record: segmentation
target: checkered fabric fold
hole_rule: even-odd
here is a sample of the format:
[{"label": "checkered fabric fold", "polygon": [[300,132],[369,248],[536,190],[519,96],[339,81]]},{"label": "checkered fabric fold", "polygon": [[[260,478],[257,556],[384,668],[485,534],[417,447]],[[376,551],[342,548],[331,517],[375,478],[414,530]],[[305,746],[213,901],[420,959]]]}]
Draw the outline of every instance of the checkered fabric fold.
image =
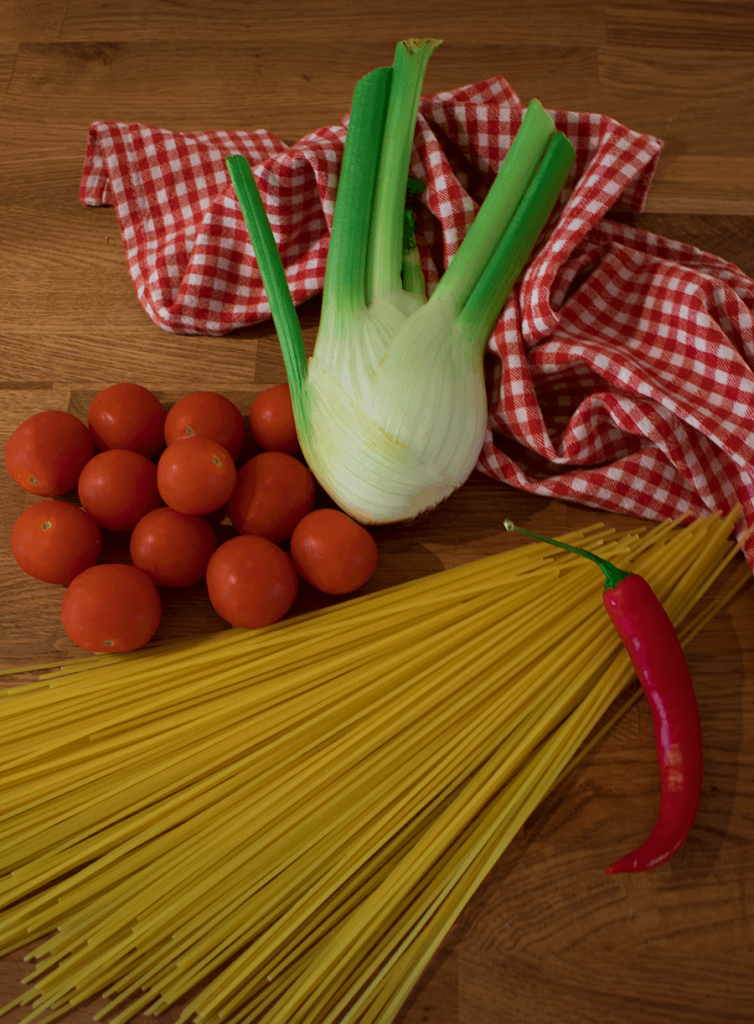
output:
[{"label": "checkered fabric fold", "polygon": [[[487,437],[477,468],[515,488],[653,520],[743,506],[740,534],[754,523],[754,283],[735,266],[698,249],[632,228],[615,218],[619,211],[641,211],[662,149],[661,140],[633,131],[604,115],[549,111],[578,154],[545,237],[508,301],[487,346],[491,400]],[[83,204],[115,206],[136,294],[148,315],[163,329],[183,334],[220,335],[269,317],[270,310],[224,159],[240,152],[250,159],[297,306],[322,290],[332,214],[348,118],[339,125],[319,128],[290,148],[266,130],[176,133],[145,125],[99,121],[91,124],[80,191]],[[421,99],[410,174],[424,183],[417,232],[423,268],[430,292],[453,256],[509,148],[526,110],[504,78],[497,77]],[[754,569],[754,538],[744,544],[748,562]]]}]

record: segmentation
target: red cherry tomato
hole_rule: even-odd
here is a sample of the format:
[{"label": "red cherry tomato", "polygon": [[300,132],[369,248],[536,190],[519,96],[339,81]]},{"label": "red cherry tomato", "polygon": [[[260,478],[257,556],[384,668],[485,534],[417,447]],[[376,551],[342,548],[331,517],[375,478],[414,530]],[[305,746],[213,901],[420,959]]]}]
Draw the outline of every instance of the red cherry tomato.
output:
[{"label": "red cherry tomato", "polygon": [[221,544],[210,559],[207,569],[206,582],[211,603],[221,617],[236,627],[257,628],[276,622],[288,612],[297,596],[298,577],[290,559],[276,544],[262,537],[250,535],[240,535]]},{"label": "red cherry tomato", "polygon": [[11,532],[11,551],[20,568],[29,575],[46,583],[67,585],[81,572],[96,563],[101,553],[102,539],[99,527],[89,513],[65,501],[50,500],[42,501],[26,509],[17,519]]},{"label": "red cherry tomato", "polygon": [[115,563],[94,565],[80,573],[67,588],[63,598],[61,613],[64,629],[73,642],[87,650],[101,652],[122,652],[137,649],[149,641],[155,634],[161,618],[161,602],[156,586],[145,573],[133,566]]},{"label": "red cherry tomato", "polygon": [[197,435],[210,438],[226,448],[235,462],[242,449],[245,433],[245,423],[242,415],[237,406],[223,395],[207,391],[201,391],[189,394],[182,398],[168,411],[164,429],[164,436],[167,445]]},{"label": "red cherry tomato", "polygon": [[154,464],[143,455],[127,450],[113,449],[98,453],[85,466],[79,478],[78,491],[80,501],[85,510],[90,513],[100,527],[119,532],[130,532],[139,520],[148,512],[162,504],[157,485],[157,470]]},{"label": "red cherry tomato", "polygon": [[216,536],[210,524],[202,517],[186,515],[167,507],[161,507],[149,512],[135,526],[130,539],[130,554],[133,564],[147,574],[155,584],[172,587],[186,587],[194,585],[204,578],[208,562],[217,546]]},{"label": "red cherry tomato", "polygon": [[265,450],[296,454],[300,452],[300,445],[297,435],[289,385],[281,384],[270,388],[261,393],[252,403],[249,415],[250,429],[255,440]]},{"label": "red cherry tomato", "polygon": [[163,405],[154,393],[139,384],[126,382],[113,385],[105,389],[94,398],[88,410],[88,424],[97,448],[101,450],[118,449],[134,451],[150,459],[164,448],[164,438],[163,431],[167,413]]},{"label": "red cherry tomato", "polygon": [[177,511],[190,515],[203,515],[216,511],[227,502],[234,488],[237,475],[235,465],[228,451],[214,440],[196,435],[169,445],[161,455],[157,467],[157,483],[161,496],[167,505]]},{"label": "red cherry tomato", "polygon": [[87,427],[71,413],[50,409],[33,415],[16,428],[8,440],[5,450],[5,464],[12,478],[23,488],[33,494],[48,497],[62,495],[75,488],[81,471],[94,454],[94,443]]},{"label": "red cherry tomato", "polygon": [[340,510],[329,508],[314,510],[298,523],[291,539],[290,549],[291,557],[298,573],[304,580],[317,589],[329,594],[342,594],[349,593],[364,585],[374,572],[378,557],[377,545],[369,532]]},{"label": "red cherry tomato", "polygon": [[293,456],[280,452],[263,452],[249,460],[239,471],[235,488],[228,502],[228,514],[235,529],[242,533],[260,535],[276,543],[289,539],[296,525],[314,506],[316,494],[314,478],[306,466]]}]

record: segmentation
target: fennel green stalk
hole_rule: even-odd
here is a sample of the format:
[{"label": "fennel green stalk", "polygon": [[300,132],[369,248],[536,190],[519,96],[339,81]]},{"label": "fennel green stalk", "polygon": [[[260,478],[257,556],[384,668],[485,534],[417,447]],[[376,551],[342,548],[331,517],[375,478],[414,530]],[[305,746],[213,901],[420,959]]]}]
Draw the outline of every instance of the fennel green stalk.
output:
[{"label": "fennel green stalk", "polygon": [[343,510],[365,525],[409,519],[438,504],[466,481],[479,457],[485,435],[487,412],[482,360],[486,341],[556,202],[575,157],[574,149],[536,99],[532,101],[509,153],[462,244],[430,298],[426,298],[415,249],[404,250],[406,187],[421,88],[428,59],[438,44],[435,40],[408,40],[397,45],[393,68],[378,68],[356,83],[334,212],[322,302],[322,317],[313,355],[307,366],[300,327],[275,244],[248,161],[240,156],[229,156],[227,164],[250,234],[284,356],[302,452],[318,481]]}]

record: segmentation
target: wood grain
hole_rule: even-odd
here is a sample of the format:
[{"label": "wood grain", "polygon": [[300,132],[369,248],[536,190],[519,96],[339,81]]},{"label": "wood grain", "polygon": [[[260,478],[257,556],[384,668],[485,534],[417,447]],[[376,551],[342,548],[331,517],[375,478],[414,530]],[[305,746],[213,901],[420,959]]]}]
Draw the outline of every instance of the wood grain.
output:
[{"label": "wood grain", "polygon": [[667,48],[697,51],[700,56],[722,51],[750,52],[754,46],[754,24],[749,0],[721,3],[716,0],[700,0],[690,3],[685,0],[663,0],[662,4],[643,0],[608,4],[604,9],[606,42],[611,45],[630,46],[642,51]]},{"label": "wood grain", "polygon": [[633,1024],[639,1021],[650,1021],[654,1024],[710,1024],[750,1024],[750,959],[744,955],[687,957],[672,955],[661,958],[600,952],[595,954],[536,957],[515,954],[500,958],[489,956],[471,959],[459,957],[458,977],[460,1018],[482,1024],[494,1024],[507,1019],[520,1024]]},{"label": "wood grain", "polygon": [[[605,113],[666,143],[644,213],[616,215],[641,227],[715,252],[754,276],[754,11],[750,2],[683,0],[612,2],[478,0],[469,10],[454,0],[357,4],[270,0],[132,0],[119,4],[88,0],[0,0],[0,446],[23,418],[43,408],[68,409],[84,420],[92,396],[110,383],[130,378],[154,389],[166,405],[200,387],[225,393],[245,412],[258,391],[285,378],[279,347],[270,322],[219,339],[166,334],[155,326],[135,299],[114,210],[81,207],[77,197],[88,127],[96,119],[140,121],[175,130],[265,127],[288,143],[346,114],[355,78],[390,58],[397,39],[426,34],[446,40],[430,65],[425,91],[435,91],[502,74],[525,101],[535,94],[548,106]],[[688,653],[704,722],[706,774],[702,804],[692,836],[674,861],[648,876],[606,878],[603,866],[647,833],[656,813],[658,793],[650,715],[642,701],[630,710],[533,814],[471,901],[399,1014],[399,1024],[640,1024],[751,1024],[754,1014],[754,587],[747,588],[695,640]],[[524,495],[476,473],[452,500],[414,524],[378,530],[380,562],[370,590],[437,571],[516,543],[501,527],[505,515],[548,533],[603,521],[626,527],[632,520]],[[12,522],[34,499],[4,477],[0,483],[0,663],[16,669],[36,660],[77,654],[59,624],[61,590],[24,577],[9,554]],[[174,637],[222,627],[201,585],[167,597],[159,636]],[[0,1005],[20,993],[27,968],[21,950],[0,960]],[[309,349],[316,335],[320,301],[314,299],[298,310]],[[125,560],[125,540],[109,535],[104,558]],[[66,1015],[66,1024],[88,1024],[98,1003]],[[17,1024],[26,1011],[14,1010],[4,1020]],[[309,591],[303,608],[322,601]],[[256,450],[247,435],[245,456]]]}]

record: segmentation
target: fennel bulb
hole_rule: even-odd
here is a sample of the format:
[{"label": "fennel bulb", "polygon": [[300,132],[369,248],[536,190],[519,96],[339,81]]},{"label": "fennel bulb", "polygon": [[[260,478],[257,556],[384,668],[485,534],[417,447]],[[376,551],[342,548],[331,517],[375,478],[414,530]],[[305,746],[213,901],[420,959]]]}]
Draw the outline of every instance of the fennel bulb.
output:
[{"label": "fennel bulb", "polygon": [[[392,522],[410,518],[438,504],[465,481],[475,466],[485,435],[487,407],[482,368],[482,354],[453,317],[449,303],[428,303],[407,315],[396,303],[378,325],[369,310],[346,335],[329,321],[321,325],[313,357],[309,361],[303,396],[308,416],[307,430],[300,435],[303,454],[322,486],[347,513],[362,523]],[[379,329],[390,320],[393,331],[388,337]],[[364,356],[384,349],[379,358]],[[351,351],[351,359],[339,359],[339,355]]]},{"label": "fennel bulb", "polygon": [[322,316],[313,355],[307,365],[300,328],[282,266],[248,161],[240,156],[229,156],[227,165],[245,217],[283,351],[302,452],[313,474],[332,499],[355,520],[367,525],[408,520],[437,505],[465,482],[479,458],[486,430],[487,410],[482,357],[491,330],[557,199],[576,154],[536,99],[531,103],[513,145],[462,244],[431,297],[426,298],[405,214],[409,164],[422,82],[429,56],[438,43],[432,40],[408,40],[397,45],[393,68],[379,68],[359,81],[355,89],[333,219],[323,295]]}]

